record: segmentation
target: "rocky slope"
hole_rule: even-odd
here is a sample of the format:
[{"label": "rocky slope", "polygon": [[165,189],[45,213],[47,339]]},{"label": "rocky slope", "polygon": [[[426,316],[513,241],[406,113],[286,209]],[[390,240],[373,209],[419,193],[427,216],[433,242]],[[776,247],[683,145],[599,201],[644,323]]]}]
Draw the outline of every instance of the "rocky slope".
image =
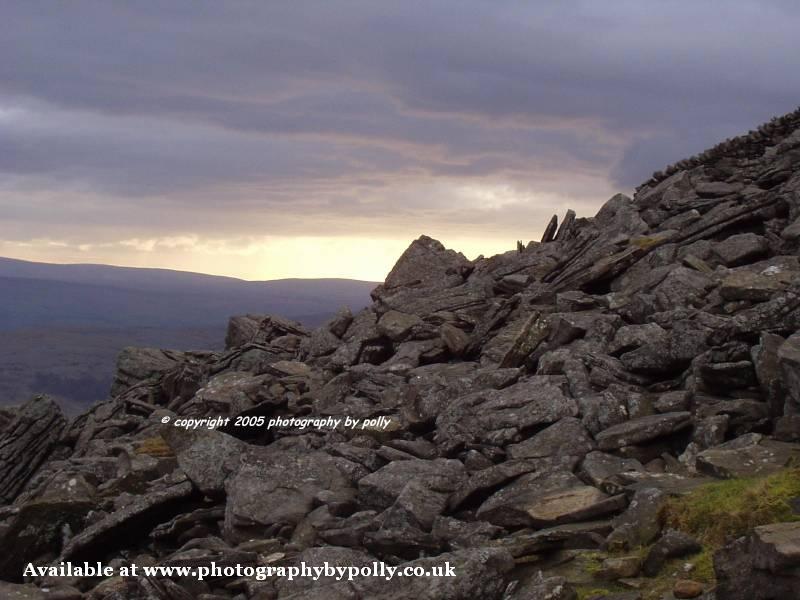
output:
[{"label": "rocky slope", "polygon": [[[800,110],[656,175],[631,198],[615,195],[591,218],[554,218],[541,240],[505,254],[473,261],[425,236],[414,241],[373,295],[373,305],[354,315],[345,310],[313,332],[278,316],[232,317],[223,353],[129,349],[121,355],[111,397],[68,424],[45,397],[30,401],[18,415],[0,412],[0,579],[3,598],[310,600],[320,598],[508,599],[647,598],[655,578],[671,578],[666,598],[704,596],[721,600],[788,598],[800,588],[800,527],[790,522],[766,525],[720,549],[715,558],[716,589],[692,580],[692,573],[664,573],[664,562],[700,551],[698,540],[664,526],[659,516],[665,502],[710,480],[781,472],[800,458]],[[378,559],[391,564],[454,564],[457,578],[336,581],[175,578],[22,578],[23,565],[92,560],[118,565],[317,564],[367,565]],[[189,431],[173,426],[180,418],[220,417],[359,418],[359,427],[234,426]],[[609,579],[618,592],[590,592]]]}]

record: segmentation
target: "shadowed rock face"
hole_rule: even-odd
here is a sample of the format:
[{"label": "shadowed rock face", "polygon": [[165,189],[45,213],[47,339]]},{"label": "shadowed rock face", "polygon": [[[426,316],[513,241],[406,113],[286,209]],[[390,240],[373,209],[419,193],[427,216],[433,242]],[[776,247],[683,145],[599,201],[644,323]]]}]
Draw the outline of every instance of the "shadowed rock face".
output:
[{"label": "shadowed rock face", "polygon": [[[133,348],[123,351],[111,396],[68,424],[52,402],[39,398],[0,419],[0,549],[15,548],[0,564],[1,590],[37,599],[55,582],[40,577],[22,587],[22,564],[65,558],[171,565],[298,564],[301,560],[366,566],[377,560],[428,568],[450,561],[457,578],[360,579],[355,582],[210,579],[206,581],[74,578],[59,583],[63,597],[97,600],[169,598],[238,599],[378,598],[448,600],[475,598],[575,598],[576,572],[558,567],[600,547],[628,551],[654,543],[645,562],[634,556],[604,562],[602,577],[657,575],[665,560],[695,550],[695,542],[676,531],[661,532],[658,516],[668,498],[711,479],[774,473],[795,462],[800,449],[800,113],[794,113],[659,174],[639,188],[633,198],[617,194],[592,218],[553,218],[542,239],[500,255],[472,261],[425,235],[414,241],[372,296],[375,303],[354,315],[345,309],[315,331],[278,316],[248,315],[231,318],[224,352],[186,352]],[[796,526],[775,524],[734,542],[716,558],[722,599],[784,597],[796,587]]]}]

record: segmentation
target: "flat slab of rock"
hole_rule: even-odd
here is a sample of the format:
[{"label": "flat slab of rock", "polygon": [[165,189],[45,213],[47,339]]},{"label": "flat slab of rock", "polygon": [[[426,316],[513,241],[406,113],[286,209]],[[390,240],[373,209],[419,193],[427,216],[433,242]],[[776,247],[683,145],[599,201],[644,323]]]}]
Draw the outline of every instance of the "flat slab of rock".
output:
[{"label": "flat slab of rock", "polygon": [[153,526],[169,519],[182,503],[192,495],[194,489],[190,481],[184,481],[163,489],[136,497],[130,504],[110,514],[100,521],[86,528],[70,540],[63,549],[59,560],[67,561],[74,560],[90,560],[104,556],[116,545],[129,542],[129,535],[145,536]]},{"label": "flat slab of rock", "polygon": [[631,420],[611,427],[602,431],[595,436],[600,450],[610,450],[617,449],[627,446],[641,444],[663,436],[668,435],[687,428],[691,425],[691,413],[683,411],[646,416]]},{"label": "flat slab of rock", "polygon": [[774,473],[800,460],[800,444],[786,443],[766,439],[762,439],[757,442],[743,447],[729,443],[700,452],[697,458],[697,467],[698,471],[707,475],[718,478],[730,478],[759,476]]},{"label": "flat slab of rock", "polygon": [[776,523],[755,528],[751,535],[737,539],[721,549],[714,556],[715,573],[718,584],[716,597],[728,600],[764,600],[796,598],[800,585],[800,523]]},{"label": "flat slab of rock", "polygon": [[510,457],[515,459],[536,458],[543,458],[556,455],[561,456],[571,456],[582,457],[595,449],[595,443],[591,436],[583,425],[580,420],[573,417],[566,417],[521,443],[508,446],[507,452]]},{"label": "flat slab of rock", "polygon": [[516,558],[540,553],[553,551],[564,547],[593,549],[599,547],[605,537],[612,531],[612,523],[608,520],[598,520],[560,525],[532,532],[525,530],[492,542],[496,546],[505,548]]},{"label": "flat slab of rock", "polygon": [[734,301],[739,300],[745,300],[755,302],[761,302],[769,300],[776,292],[784,288],[785,284],[779,278],[748,271],[737,271],[724,278],[719,288],[720,295],[726,300]]},{"label": "flat slab of rock", "polygon": [[584,484],[571,472],[558,472],[543,475],[535,474],[524,475],[488,498],[478,510],[477,517],[503,527],[527,527],[544,528],[559,524],[589,520],[623,510],[627,504],[624,495],[610,496],[595,488]]},{"label": "flat slab of rock", "polygon": [[754,564],[756,568],[776,573],[800,566],[800,521],[790,523],[779,523],[756,527],[753,533],[753,550],[755,557]]}]

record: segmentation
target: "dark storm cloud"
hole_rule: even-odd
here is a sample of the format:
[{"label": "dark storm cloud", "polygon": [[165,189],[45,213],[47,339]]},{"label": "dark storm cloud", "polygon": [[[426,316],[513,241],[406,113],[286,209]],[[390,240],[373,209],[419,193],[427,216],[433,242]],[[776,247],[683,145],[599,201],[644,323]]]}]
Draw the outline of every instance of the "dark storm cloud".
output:
[{"label": "dark storm cloud", "polygon": [[[0,6],[0,171],[10,177],[0,207],[7,210],[20,189],[72,186],[122,207],[150,202],[192,203],[200,216],[259,206],[264,211],[294,207],[304,215],[391,214],[400,196],[385,191],[413,178],[505,182],[518,189],[573,197],[576,203],[590,201],[591,193],[576,175],[628,189],[665,165],[800,104],[800,73],[795,67],[800,11],[793,2],[725,1],[519,3],[470,0],[398,3],[337,1],[278,3],[248,1],[54,2],[21,0]],[[420,200],[420,220],[437,208],[449,219],[451,197]],[[403,209],[413,214],[416,203],[406,198]],[[121,212],[108,210],[110,220]]]}]

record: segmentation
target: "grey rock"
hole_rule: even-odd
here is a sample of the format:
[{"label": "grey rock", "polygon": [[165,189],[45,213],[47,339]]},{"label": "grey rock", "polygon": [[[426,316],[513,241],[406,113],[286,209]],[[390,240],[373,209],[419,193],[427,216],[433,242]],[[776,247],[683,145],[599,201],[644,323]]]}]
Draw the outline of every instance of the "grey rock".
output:
[{"label": "grey rock", "polygon": [[610,496],[591,486],[587,486],[571,473],[562,471],[545,474],[530,474],[524,475],[488,498],[478,510],[477,517],[506,528],[523,527],[543,528],[559,524],[588,520],[623,510],[627,503],[624,496]]},{"label": "grey rock", "polygon": [[770,474],[779,471],[800,458],[800,444],[792,444],[788,443],[756,438],[753,443],[744,446],[737,444],[724,444],[699,453],[697,459],[697,467],[698,471],[717,478],[750,477]]},{"label": "grey rock", "polygon": [[786,397],[779,360],[778,353],[785,340],[780,336],[769,333],[763,333],[760,337],[759,344],[753,347],[751,353],[759,385],[768,403],[770,416],[774,418],[785,413]]},{"label": "grey rock", "polygon": [[757,381],[753,364],[747,360],[741,361],[717,363],[711,363],[703,365],[699,368],[699,374],[703,384],[706,389],[713,390],[718,393],[722,390],[744,389],[756,385]]},{"label": "grey rock", "polygon": [[436,420],[437,428],[435,440],[447,454],[467,443],[484,443],[499,445],[518,440],[522,431],[542,424],[553,423],[564,417],[578,415],[578,407],[575,400],[565,395],[561,387],[553,384],[548,377],[534,376],[500,390],[488,390],[466,395],[453,401]]},{"label": "grey rock", "polygon": [[659,413],[678,412],[689,410],[690,401],[689,392],[682,390],[663,393],[659,396],[654,403],[654,407]]},{"label": "grey rock", "polygon": [[50,596],[32,584],[28,584],[24,585],[11,583],[0,581],[0,597],[10,600],[46,600]]},{"label": "grey rock", "polygon": [[307,330],[298,322],[272,315],[257,315],[250,314],[241,316],[233,316],[229,321],[225,341],[227,349],[243,346],[250,343],[268,344],[277,338],[288,335],[304,336],[308,334]]},{"label": "grey rock", "polygon": [[626,446],[644,443],[663,436],[671,434],[691,426],[691,412],[676,412],[642,417],[619,424],[602,431],[595,436],[600,450],[618,449]]},{"label": "grey rock", "polygon": [[426,236],[422,236],[411,244],[399,259],[391,271],[387,276],[384,284],[377,289],[373,294],[379,297],[383,289],[389,289],[397,287],[425,286],[430,284],[451,286],[461,283],[466,275],[472,270],[473,266],[463,255],[452,250],[448,250],[438,241]]},{"label": "grey rock", "polygon": [[59,406],[51,398],[40,396],[31,400],[19,408],[15,417],[0,434],[0,504],[11,503],[22,490],[28,481],[52,452],[66,426],[66,420]]},{"label": "grey rock", "polygon": [[465,483],[451,495],[448,503],[450,510],[456,510],[464,503],[486,491],[491,490],[521,475],[537,471],[541,472],[553,468],[557,468],[552,461],[521,460],[510,460],[496,465],[492,465],[473,473]]},{"label": "grey rock", "polygon": [[659,572],[668,559],[682,557],[699,552],[702,548],[698,541],[691,536],[682,532],[676,530],[668,529],[663,534],[659,540],[652,546],[645,559],[643,565],[643,573],[650,577],[655,577]]},{"label": "grey rock", "polygon": [[572,456],[583,458],[587,453],[592,451],[595,447],[594,441],[578,419],[571,417],[566,417],[521,443],[509,445],[507,449],[508,456],[513,459],[536,458],[544,458],[552,456]]},{"label": "grey rock", "polygon": [[377,327],[379,331],[393,341],[401,341],[408,337],[413,328],[422,325],[423,321],[418,316],[406,314],[394,310],[390,310],[381,316],[377,323]]},{"label": "grey rock", "polygon": [[636,491],[626,511],[612,521],[614,529],[607,539],[607,545],[610,550],[631,550],[651,543],[660,533],[659,515],[668,498],[667,494],[659,489],[650,487]]},{"label": "grey rock", "polygon": [[578,596],[572,585],[563,577],[551,577],[545,578],[540,575],[532,577],[524,581],[514,589],[510,598],[516,600],[577,600]]},{"label": "grey rock", "polygon": [[736,271],[725,277],[720,284],[719,293],[722,298],[729,301],[736,301],[743,300],[751,302],[763,302],[769,300],[776,293],[787,286],[778,278],[768,276],[750,271]]},{"label": "grey rock", "polygon": [[608,347],[608,353],[614,355],[632,350],[644,345],[656,343],[661,340],[666,340],[668,334],[663,328],[654,323],[649,323],[640,325],[627,325],[619,328],[613,340]]},{"label": "grey rock", "polygon": [[161,429],[161,435],[176,455],[179,466],[198,490],[207,495],[218,496],[224,494],[226,481],[231,474],[238,470],[240,459],[247,451],[247,444],[222,432],[207,429],[187,430],[172,426],[166,426]]},{"label": "grey rock", "polygon": [[339,491],[349,488],[349,483],[338,469],[333,459],[327,454],[319,451],[303,452],[295,450],[283,450],[268,447],[252,449],[243,456],[235,473],[225,480],[227,499],[224,528],[227,540],[236,541],[249,539],[277,524],[293,526],[297,524],[312,510],[316,495],[323,490]]},{"label": "grey rock", "polygon": [[769,245],[766,239],[753,233],[745,233],[731,236],[716,245],[714,250],[724,264],[728,266],[735,266],[752,262],[762,257],[768,253],[769,249]]},{"label": "grey rock", "polygon": [[433,536],[444,546],[451,550],[479,547],[488,545],[490,540],[503,533],[503,529],[484,522],[468,522],[444,516],[438,516],[434,521],[432,529]]},{"label": "grey rock", "polygon": [[183,503],[190,498],[193,492],[193,485],[188,481],[183,481],[135,498],[129,503],[86,528],[69,540],[62,550],[59,559],[64,561],[95,560],[99,559],[130,536],[134,537],[144,535],[156,524],[165,520],[180,509]]},{"label": "grey rock", "polygon": [[634,459],[627,459],[598,451],[594,451],[587,454],[580,466],[578,473],[579,477],[586,482],[607,492],[610,491],[604,488],[605,482],[612,477],[626,471],[643,471],[644,467],[640,462]]},{"label": "grey rock", "polygon": [[721,549],[714,556],[714,564],[717,583],[717,597],[729,600],[767,600],[793,597],[800,588],[800,578],[797,567],[800,563],[800,523],[777,523],[756,528],[750,536],[739,538]]},{"label": "grey rock", "polygon": [[405,488],[412,481],[417,480],[429,489],[452,493],[466,481],[466,474],[462,462],[455,460],[441,459],[431,460],[414,459],[392,462],[358,481],[359,497],[365,505],[377,508],[387,508],[394,504]]}]

